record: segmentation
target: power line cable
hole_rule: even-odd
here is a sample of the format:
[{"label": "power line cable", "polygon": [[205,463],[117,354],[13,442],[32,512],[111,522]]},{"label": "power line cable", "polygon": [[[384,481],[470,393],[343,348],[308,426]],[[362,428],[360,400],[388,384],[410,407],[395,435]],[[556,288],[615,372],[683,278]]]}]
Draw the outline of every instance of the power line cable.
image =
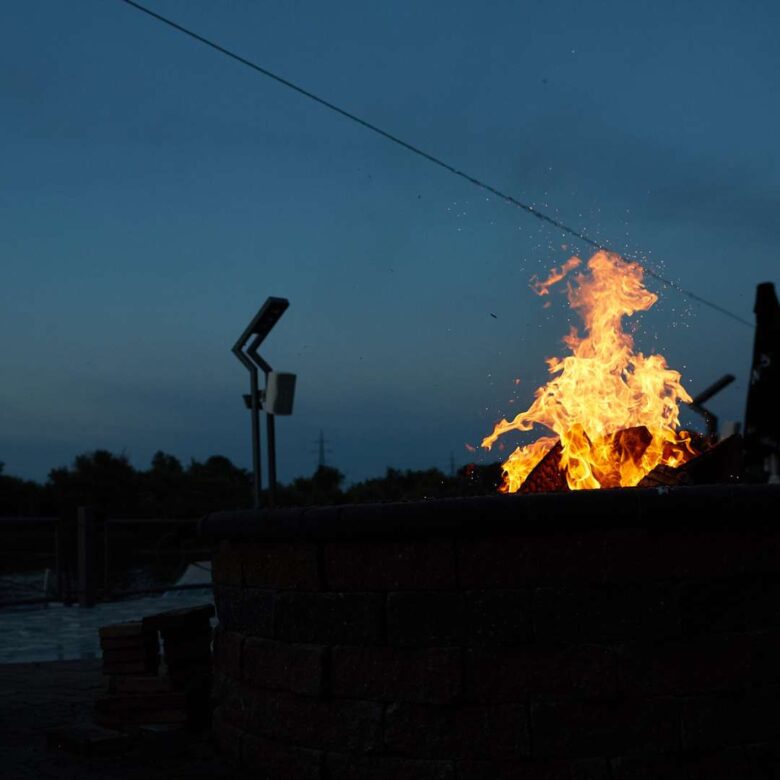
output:
[{"label": "power line cable", "polygon": [[[370,122],[352,113],[250,60],[132,0],[120,0],[129,6],[269,78],[407,150],[472,184],[521,209],[540,220],[599,250],[610,251],[609,247],[526,203],[469,174]],[[649,275],[675,291],[732,319],[752,329],[754,325],[746,319],[676,283],[648,267],[644,266]]]}]

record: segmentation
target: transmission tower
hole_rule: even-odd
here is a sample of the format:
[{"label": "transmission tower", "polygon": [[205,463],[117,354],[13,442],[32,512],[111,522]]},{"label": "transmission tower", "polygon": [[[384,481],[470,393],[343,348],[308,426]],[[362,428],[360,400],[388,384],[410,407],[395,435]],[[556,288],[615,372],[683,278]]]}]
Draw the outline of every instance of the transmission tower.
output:
[{"label": "transmission tower", "polygon": [[318,463],[318,468],[321,468],[327,465],[326,460],[326,454],[330,454],[331,450],[326,445],[326,440],[323,431],[321,430],[318,438],[315,443],[317,447]]}]

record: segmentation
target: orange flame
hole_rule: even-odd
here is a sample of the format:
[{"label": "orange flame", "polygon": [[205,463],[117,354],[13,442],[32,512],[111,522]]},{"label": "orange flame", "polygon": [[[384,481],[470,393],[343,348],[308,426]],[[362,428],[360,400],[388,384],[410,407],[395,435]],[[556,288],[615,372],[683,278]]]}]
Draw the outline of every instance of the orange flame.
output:
[{"label": "orange flame", "polygon": [[[615,254],[600,250],[588,262],[589,275],[578,273],[568,291],[569,304],[583,316],[585,336],[580,337],[575,327],[563,340],[572,353],[562,359],[551,357],[547,361],[552,379],[536,391],[534,404],[510,421],[503,419],[481,443],[488,450],[499,437],[510,430],[529,431],[538,423],[555,433],[515,450],[504,464],[504,492],[517,492],[534,467],[560,439],[562,447],[560,465],[570,489],[633,486],[659,464],[676,467],[696,456],[688,433],[679,429],[679,403],[692,400],[680,383],[681,373],[668,368],[662,355],[645,355],[633,351],[633,338],[622,330],[622,318],[650,308],[658,299],[642,285],[643,269],[639,264],[627,262]],[[574,256],[544,282],[535,284],[545,292],[581,262]]]},{"label": "orange flame", "polygon": [[562,265],[560,269],[554,267],[551,271],[547,279],[543,281],[539,281],[537,277],[533,276],[531,280],[531,288],[540,296],[548,295],[550,287],[563,279],[572,270],[581,264],[581,260],[577,257],[573,256]]}]

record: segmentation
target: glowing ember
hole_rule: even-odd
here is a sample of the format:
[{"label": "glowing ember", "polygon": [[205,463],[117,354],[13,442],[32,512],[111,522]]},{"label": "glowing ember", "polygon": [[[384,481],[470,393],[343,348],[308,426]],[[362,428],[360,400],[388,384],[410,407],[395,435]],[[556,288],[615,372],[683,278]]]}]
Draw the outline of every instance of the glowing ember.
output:
[{"label": "glowing ember", "polygon": [[[534,468],[559,440],[562,446],[560,464],[570,489],[633,486],[659,464],[676,468],[696,455],[687,432],[679,430],[679,403],[692,400],[680,383],[681,373],[668,368],[663,356],[633,353],[633,338],[622,330],[622,318],[650,308],[658,298],[642,285],[643,269],[639,264],[626,262],[616,254],[599,251],[587,263],[589,274],[579,272],[567,289],[570,306],[579,312],[584,322],[584,337],[580,337],[575,327],[563,340],[572,353],[562,359],[554,357],[547,360],[552,379],[536,391],[534,404],[511,420],[501,420],[481,444],[488,450],[501,435],[511,430],[528,431],[535,425],[543,425],[556,435],[541,437],[528,446],[518,447],[504,463],[504,492],[516,492]],[[543,282],[533,281],[532,286],[539,295],[547,295],[549,288],[581,263],[575,256]]]}]

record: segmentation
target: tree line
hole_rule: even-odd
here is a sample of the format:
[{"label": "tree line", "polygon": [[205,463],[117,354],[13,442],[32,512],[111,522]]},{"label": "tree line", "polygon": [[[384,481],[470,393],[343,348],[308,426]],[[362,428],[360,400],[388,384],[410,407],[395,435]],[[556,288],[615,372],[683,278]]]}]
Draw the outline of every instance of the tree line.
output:
[{"label": "tree line", "polygon": [[[202,462],[193,459],[186,467],[175,456],[159,451],[153,456],[149,469],[135,469],[125,455],[97,450],[77,456],[71,466],[52,469],[44,484],[6,475],[0,461],[0,516],[19,515],[72,515],[78,506],[91,506],[100,512],[116,517],[184,518],[201,516],[211,511],[250,508],[252,504],[252,477],[249,471],[234,465],[226,456],[214,455]],[[411,500],[488,494],[495,492],[501,481],[501,465],[495,463],[487,465],[468,464],[450,476],[435,468],[423,470],[403,470],[388,468],[384,476],[366,480],[344,487],[345,475],[331,466],[320,466],[309,477],[298,477],[288,484],[278,484],[276,502],[279,506],[295,506]]]}]

